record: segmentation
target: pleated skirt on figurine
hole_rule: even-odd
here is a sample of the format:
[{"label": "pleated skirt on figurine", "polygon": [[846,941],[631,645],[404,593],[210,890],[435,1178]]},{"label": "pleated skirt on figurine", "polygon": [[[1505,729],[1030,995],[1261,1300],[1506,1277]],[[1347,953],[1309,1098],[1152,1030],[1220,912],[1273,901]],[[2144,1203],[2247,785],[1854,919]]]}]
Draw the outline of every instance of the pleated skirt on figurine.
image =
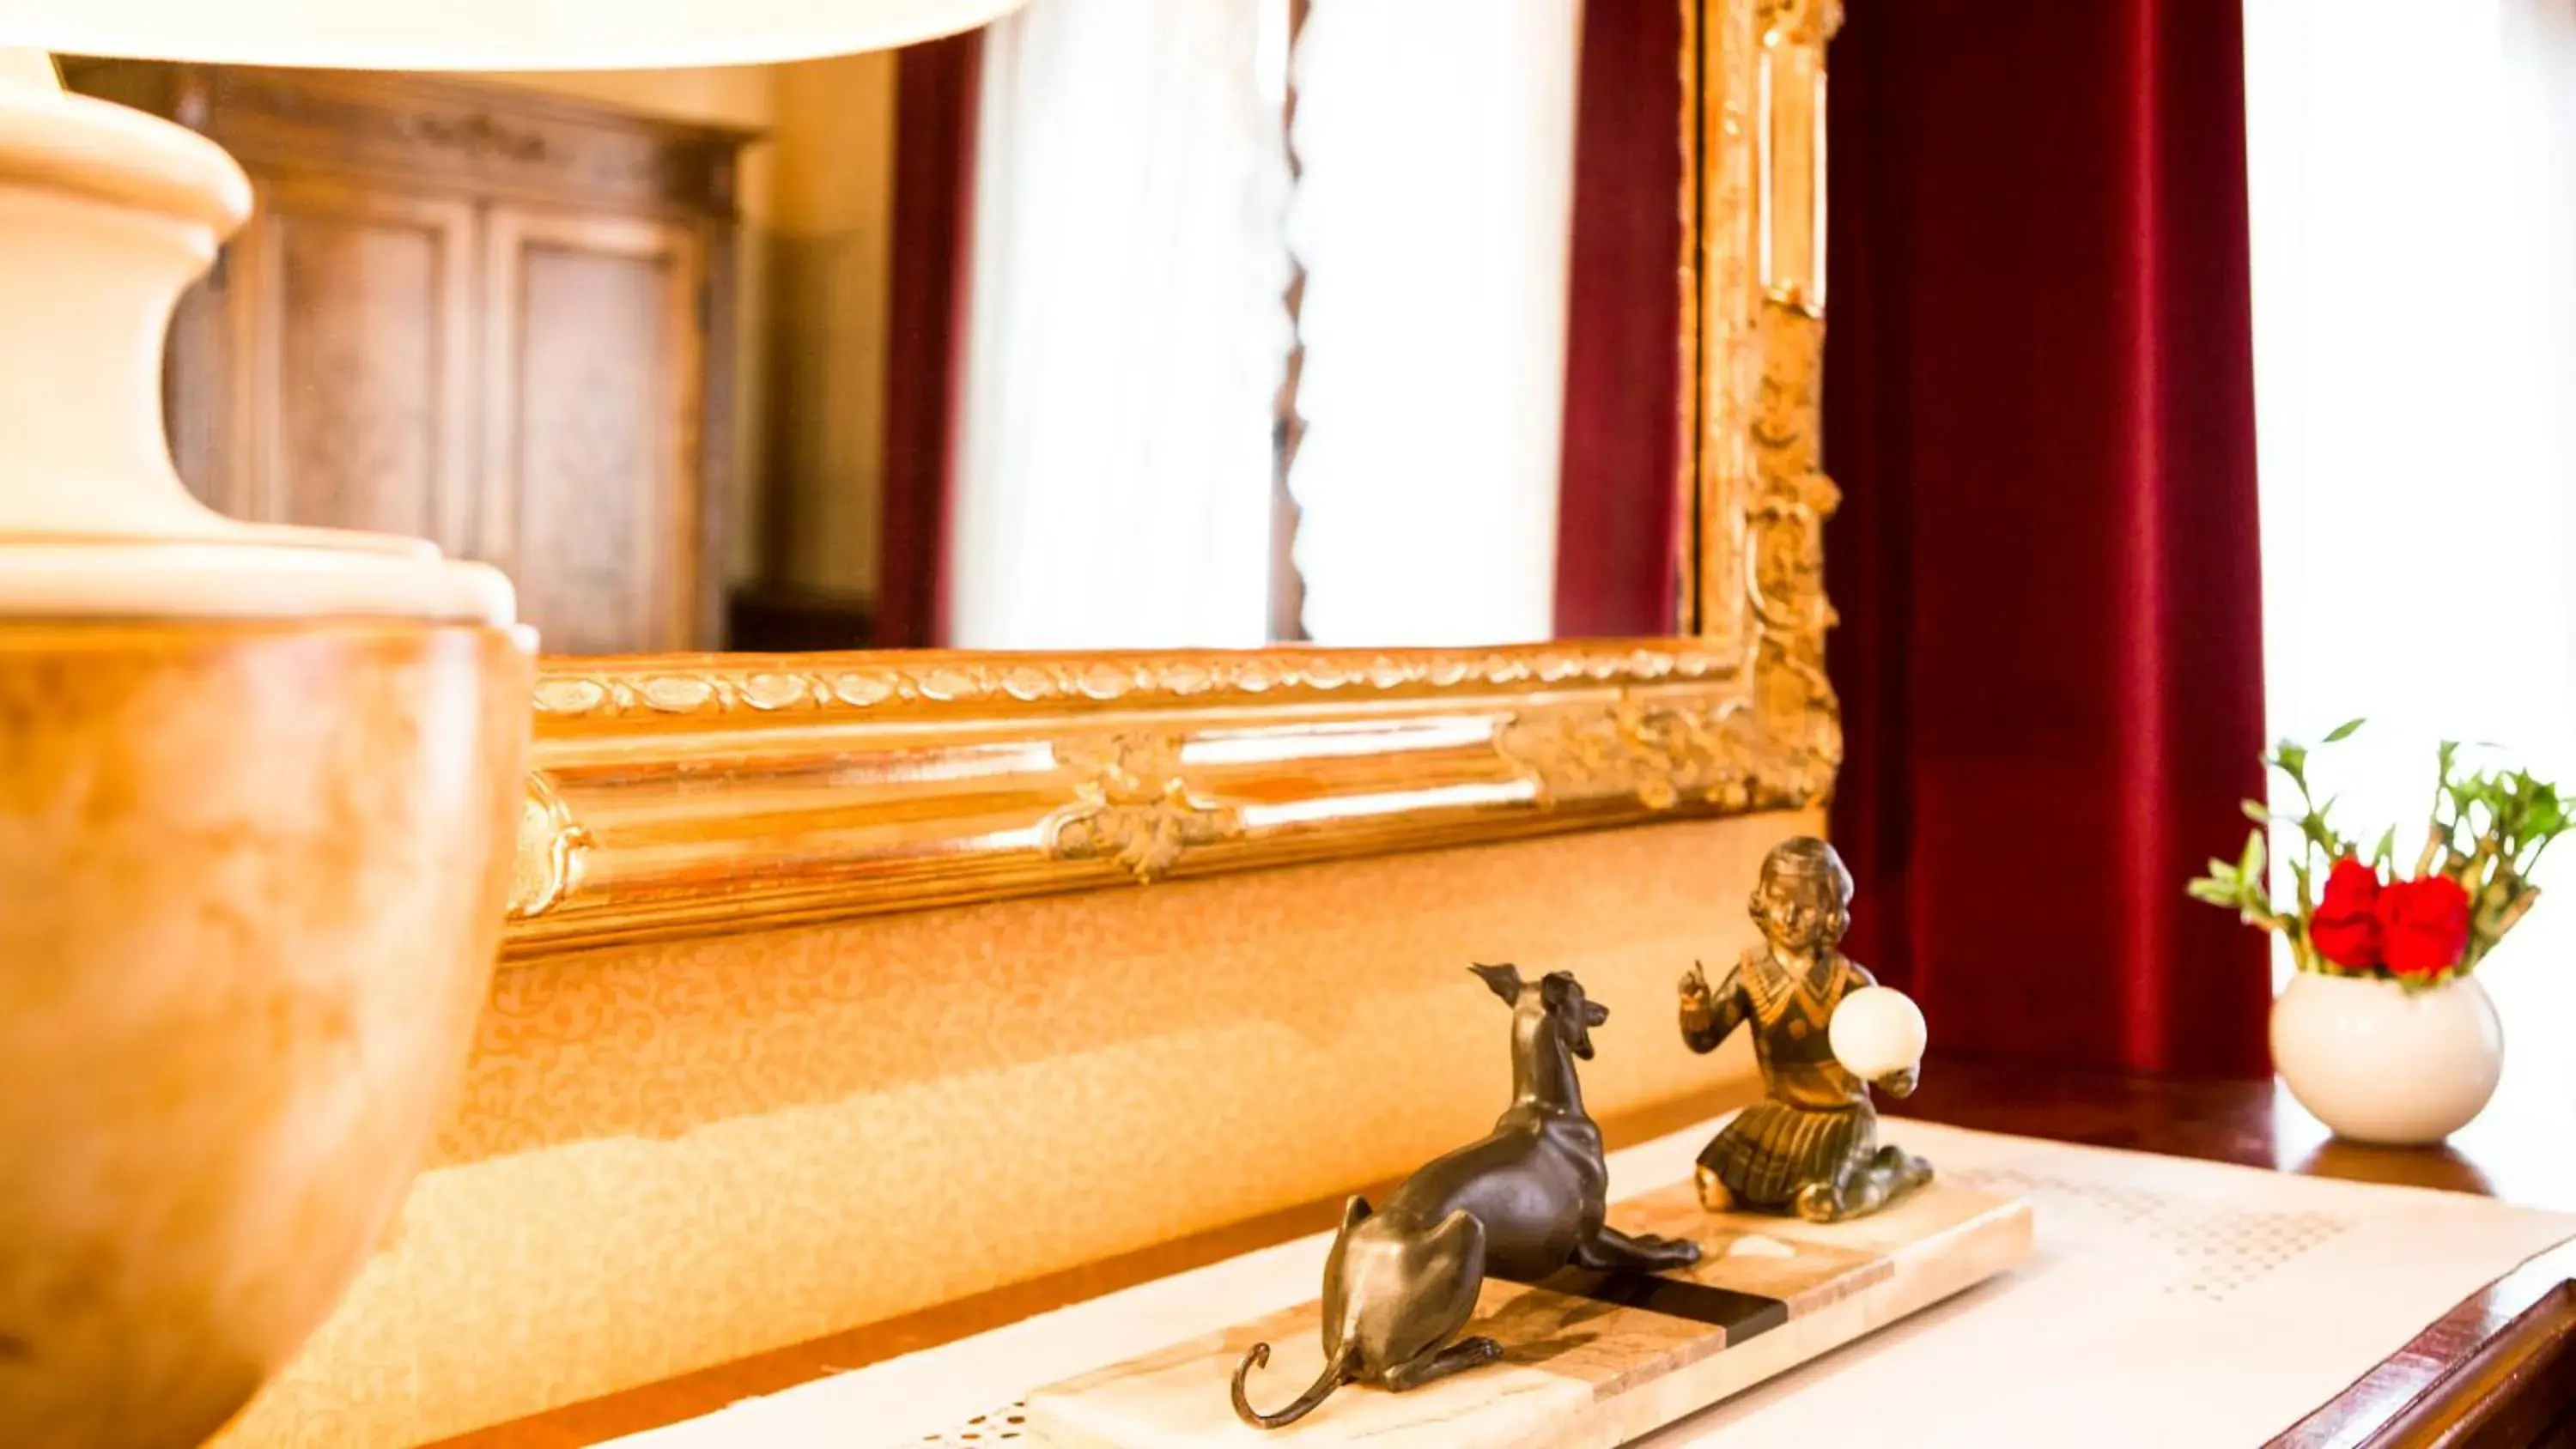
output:
[{"label": "pleated skirt on figurine", "polygon": [[1767,1100],[1748,1107],[1718,1132],[1698,1158],[1741,1204],[1750,1207],[1787,1207],[1803,1184],[1829,1178],[1845,1164],[1876,1149],[1875,1113],[1864,1110],[1813,1110]]}]

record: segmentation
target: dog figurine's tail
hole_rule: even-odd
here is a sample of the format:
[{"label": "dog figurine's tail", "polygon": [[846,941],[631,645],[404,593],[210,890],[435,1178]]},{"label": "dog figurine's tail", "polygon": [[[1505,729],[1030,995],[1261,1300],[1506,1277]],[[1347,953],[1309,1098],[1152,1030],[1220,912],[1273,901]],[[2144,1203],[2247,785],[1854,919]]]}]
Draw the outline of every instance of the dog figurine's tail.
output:
[{"label": "dog figurine's tail", "polygon": [[1266,1343],[1255,1343],[1239,1364],[1232,1379],[1232,1404],[1238,1416],[1248,1424],[1265,1429],[1277,1429],[1296,1422],[1320,1406],[1329,1395],[1350,1379],[1355,1349],[1346,1343],[1341,1353],[1325,1364],[1315,1382],[1292,1403],[1275,1413],[1265,1414],[1253,1409],[1245,1392],[1249,1371],[1267,1364],[1271,1347]]}]

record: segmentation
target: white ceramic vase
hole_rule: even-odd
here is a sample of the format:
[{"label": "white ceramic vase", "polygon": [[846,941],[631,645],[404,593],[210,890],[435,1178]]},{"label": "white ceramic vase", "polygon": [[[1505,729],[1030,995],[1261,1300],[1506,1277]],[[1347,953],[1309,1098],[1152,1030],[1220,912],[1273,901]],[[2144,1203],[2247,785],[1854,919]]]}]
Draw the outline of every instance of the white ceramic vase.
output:
[{"label": "white ceramic vase", "polygon": [[2458,979],[2411,993],[2393,981],[2299,971],[2276,1000],[2270,1020],[2270,1044],[2277,1072],[2299,1103],[2345,1140],[2380,1145],[2425,1145],[2440,1142],[2472,1120],[2486,1106],[2500,1079],[2503,1045],[2500,1020],[2488,995],[2474,978]]}]

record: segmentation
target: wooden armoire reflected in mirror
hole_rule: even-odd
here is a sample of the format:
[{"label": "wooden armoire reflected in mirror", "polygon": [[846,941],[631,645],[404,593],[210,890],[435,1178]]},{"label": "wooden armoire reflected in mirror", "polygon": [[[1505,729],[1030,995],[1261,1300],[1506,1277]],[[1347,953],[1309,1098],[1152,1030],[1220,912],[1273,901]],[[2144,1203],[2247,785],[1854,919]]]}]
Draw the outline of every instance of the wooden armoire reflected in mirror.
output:
[{"label": "wooden armoire reflected in mirror", "polygon": [[253,178],[258,210],[177,311],[167,355],[165,397],[175,462],[190,488],[240,519],[408,533],[507,570],[549,654],[719,648],[733,409],[733,281],[738,153],[750,133],[639,117],[583,102],[471,82],[409,76],[65,59],[69,87],[175,119],[226,146]]}]

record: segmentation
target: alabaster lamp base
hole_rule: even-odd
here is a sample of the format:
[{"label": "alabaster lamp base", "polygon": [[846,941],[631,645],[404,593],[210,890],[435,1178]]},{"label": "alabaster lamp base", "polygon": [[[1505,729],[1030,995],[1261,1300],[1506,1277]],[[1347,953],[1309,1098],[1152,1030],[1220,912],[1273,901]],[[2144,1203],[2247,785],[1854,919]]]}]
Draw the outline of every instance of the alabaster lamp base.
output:
[{"label": "alabaster lamp base", "polygon": [[[191,498],[172,468],[160,417],[162,348],[173,305],[250,211],[250,181],[216,145],[181,127],[59,89],[47,59],[0,52],[0,1065],[0,1445],[8,1449],[185,1449],[217,1431],[326,1317],[396,1212],[468,1050],[503,920],[530,716],[532,648],[506,577],[413,540],[236,522]],[[410,6],[277,0],[0,0],[0,46],[202,61],[489,69],[791,60],[906,42],[981,23],[1017,0],[739,0],[722,6],[579,1]]]},{"label": "alabaster lamp base", "polygon": [[233,1415],[322,1320],[388,1228],[465,1057],[495,958],[524,762],[532,662],[523,640],[500,628],[405,622],[51,624],[0,620],[0,1141],[0,1443],[16,1449],[156,1449],[199,1444]]}]

